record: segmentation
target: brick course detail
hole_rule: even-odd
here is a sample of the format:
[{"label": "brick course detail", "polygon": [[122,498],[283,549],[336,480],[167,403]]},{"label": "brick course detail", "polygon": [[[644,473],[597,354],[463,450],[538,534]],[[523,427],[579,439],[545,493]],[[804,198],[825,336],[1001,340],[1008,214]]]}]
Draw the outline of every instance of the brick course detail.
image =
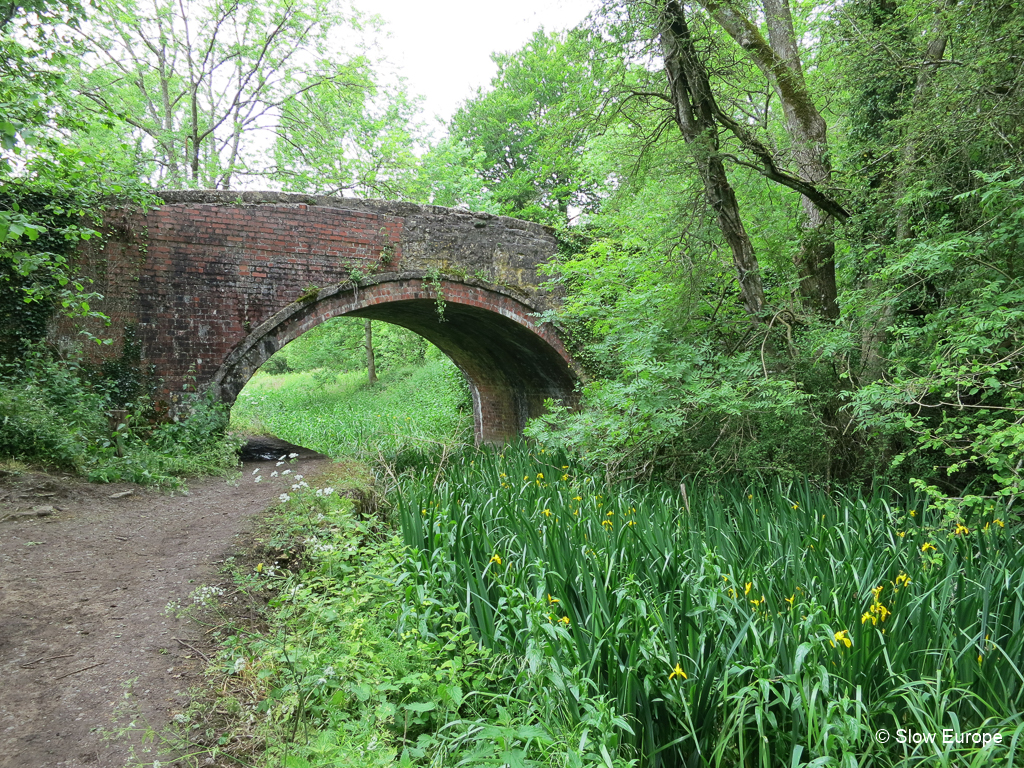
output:
[{"label": "brick course detail", "polygon": [[[401,325],[423,335],[450,356],[471,381],[477,442],[499,443],[519,434],[527,418],[541,414],[546,397],[571,402],[578,372],[552,325],[539,322],[537,314],[557,307],[557,297],[542,288],[537,268],[554,255],[555,243],[551,229],[514,219],[413,204],[269,193],[163,192],[165,204],[148,210],[113,208],[105,216],[102,243],[87,242],[79,253],[82,266],[104,298],[97,308],[111,318],[111,328],[88,330],[115,340],[96,354],[120,356],[128,339],[137,344],[140,365],[160,381],[160,396],[175,405],[188,390],[210,390],[230,405],[253,372],[278,349],[324,320],[341,315],[367,317]],[[78,329],[61,324],[53,330],[58,342],[71,343]],[[439,299],[444,305],[443,321],[437,313]]]}]

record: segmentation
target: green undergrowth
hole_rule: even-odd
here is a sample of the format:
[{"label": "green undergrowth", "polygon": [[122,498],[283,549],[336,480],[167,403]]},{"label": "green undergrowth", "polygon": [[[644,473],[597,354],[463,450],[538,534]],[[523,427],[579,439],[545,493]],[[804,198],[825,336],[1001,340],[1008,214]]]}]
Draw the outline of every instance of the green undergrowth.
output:
[{"label": "green undergrowth", "polygon": [[[349,497],[366,492],[366,468],[349,461],[316,482],[286,495],[262,526],[249,553],[230,562],[231,586],[198,588],[189,611],[211,626],[220,649],[209,670],[210,683],[188,712],[176,718],[178,758],[199,766],[207,763],[304,768],[311,766],[386,766],[413,763],[440,742],[433,734],[463,711],[483,713],[494,709],[490,698],[470,693],[492,688],[497,677],[491,653],[473,640],[467,623],[456,618],[429,639],[397,629],[402,613],[404,548],[393,528],[377,518],[359,515]],[[247,605],[265,606],[257,617],[237,611],[239,594]]]},{"label": "green undergrowth", "polygon": [[435,359],[418,366],[408,366],[384,372],[375,385],[367,385],[365,372],[340,373],[324,370],[276,375],[257,373],[241,392],[231,412],[231,427],[244,431],[270,434],[336,458],[347,457],[384,462],[400,468],[429,462],[472,440],[472,416],[467,387],[460,372],[447,358]]},{"label": "green undergrowth", "polygon": [[[510,698],[524,703],[514,712],[540,735],[518,740],[519,763],[551,764],[547,747],[558,733],[591,718],[595,699],[624,724],[602,736],[609,758],[645,766],[942,766],[948,768],[1024,765],[1024,560],[1019,522],[986,513],[955,522],[919,498],[892,493],[830,495],[804,484],[747,486],[722,482],[687,488],[609,486],[544,452],[509,449],[501,455],[478,453],[450,466],[440,479],[432,468],[404,485],[397,508],[409,557],[401,627],[429,641],[456,615],[467,617],[472,637],[497,658],[509,659]],[[916,741],[914,734],[931,734],[934,741]]]},{"label": "green undergrowth", "polygon": [[188,476],[224,473],[236,467],[240,440],[227,431],[227,410],[205,398],[195,398],[185,406],[182,416],[169,421],[157,417],[149,400],[143,397],[128,403],[119,400],[115,386],[71,361],[54,361],[41,355],[31,356],[17,365],[0,366],[0,459],[76,472],[95,482],[127,482],[181,488]]}]

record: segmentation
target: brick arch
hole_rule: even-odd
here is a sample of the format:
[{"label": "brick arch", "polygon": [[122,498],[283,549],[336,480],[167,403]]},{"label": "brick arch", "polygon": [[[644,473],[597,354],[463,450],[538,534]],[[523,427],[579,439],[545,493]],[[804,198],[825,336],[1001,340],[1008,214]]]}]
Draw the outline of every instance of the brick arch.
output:
[{"label": "brick arch", "polygon": [[[484,213],[406,203],[266,192],[162,191],[163,204],[145,209],[111,204],[102,226],[104,236],[82,243],[77,261],[103,299],[93,306],[112,320],[109,326],[86,322],[86,331],[114,342],[92,352],[97,360],[117,358],[120,365],[136,365],[158,400],[174,411],[184,406],[193,391],[211,389],[230,404],[255,369],[275,350],[325,318],[347,314],[392,322],[420,333],[446,352],[469,377],[473,392],[478,442],[497,443],[517,434],[528,417],[540,414],[545,397],[571,399],[576,371],[552,327],[536,318],[559,308],[559,293],[547,286],[542,267],[556,255],[557,243],[552,228]],[[53,343],[74,347],[80,329],[67,319],[50,330]],[[440,281],[447,305],[446,322],[437,321],[435,282]]]},{"label": "brick arch", "polygon": [[[262,323],[231,351],[213,377],[209,387],[222,400],[230,405],[257,369],[286,344],[328,319],[341,316],[368,318],[396,324],[421,335],[444,352],[466,375],[472,392],[476,444],[500,444],[520,434],[527,420],[543,413],[546,398],[572,403],[577,375],[576,367],[551,326],[536,321],[538,309],[507,289],[479,280],[433,280],[423,272],[387,275],[320,290],[316,295],[289,305]],[[439,288],[444,310],[442,319],[438,313]]]}]

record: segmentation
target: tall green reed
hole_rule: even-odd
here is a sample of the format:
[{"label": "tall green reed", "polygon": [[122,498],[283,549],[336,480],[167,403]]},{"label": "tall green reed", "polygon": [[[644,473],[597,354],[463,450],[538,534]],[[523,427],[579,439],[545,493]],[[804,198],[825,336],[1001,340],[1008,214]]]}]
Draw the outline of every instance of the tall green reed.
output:
[{"label": "tall green reed", "polygon": [[[742,487],[728,483],[694,488],[607,487],[543,452],[509,449],[500,454],[474,453],[439,478],[435,470],[404,486],[398,506],[417,601],[407,600],[405,622],[424,635],[437,630],[449,605],[465,614],[479,643],[509,658],[514,695],[541,703],[541,716],[577,722],[586,715],[588,696],[605,697],[631,727],[622,729],[619,756],[644,766],[949,765],[1006,765],[1023,759],[1016,741],[1024,731],[1024,554],[1008,520],[978,520],[974,528],[947,529],[919,498],[879,492],[829,495],[806,484]],[[1001,732],[1004,743],[985,746],[901,743],[899,733],[943,730]],[[882,727],[891,733],[885,744],[875,737]]]}]

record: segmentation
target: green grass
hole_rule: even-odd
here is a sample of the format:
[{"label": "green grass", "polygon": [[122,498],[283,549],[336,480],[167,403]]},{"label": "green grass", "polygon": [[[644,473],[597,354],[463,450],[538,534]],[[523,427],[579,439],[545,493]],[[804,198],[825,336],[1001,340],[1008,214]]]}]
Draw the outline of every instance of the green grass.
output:
[{"label": "green grass", "polygon": [[[586,722],[598,700],[626,722],[609,757],[649,766],[1024,766],[1024,552],[1008,521],[975,519],[957,533],[918,500],[886,495],[831,496],[804,485],[744,488],[727,484],[686,489],[610,488],[544,455],[509,449],[502,455],[474,453],[436,482],[434,469],[404,487],[399,504],[410,582],[402,625],[428,637],[461,613],[482,645],[509,662],[510,694],[531,707],[530,723],[553,739],[555,730]],[[1000,734],[1004,743],[985,746],[940,743],[942,730]],[[900,744],[900,730],[939,734],[939,744]],[[873,735],[884,727],[892,738],[883,745]]]},{"label": "green grass", "polygon": [[375,385],[367,387],[365,373],[335,374],[323,371],[275,375],[257,374],[242,391],[232,409],[231,424],[233,429],[270,434],[336,458],[347,457],[373,460],[382,458],[388,462],[415,463],[472,439],[472,419],[467,390],[457,369],[446,358],[386,372]]}]

